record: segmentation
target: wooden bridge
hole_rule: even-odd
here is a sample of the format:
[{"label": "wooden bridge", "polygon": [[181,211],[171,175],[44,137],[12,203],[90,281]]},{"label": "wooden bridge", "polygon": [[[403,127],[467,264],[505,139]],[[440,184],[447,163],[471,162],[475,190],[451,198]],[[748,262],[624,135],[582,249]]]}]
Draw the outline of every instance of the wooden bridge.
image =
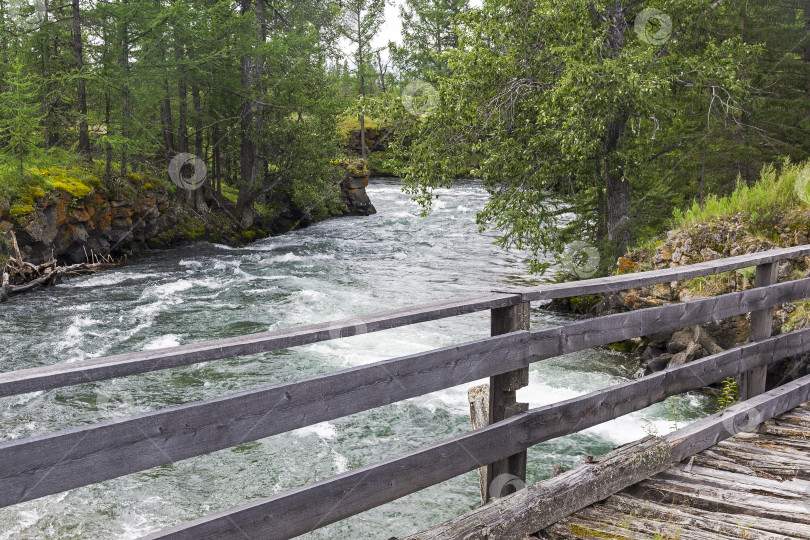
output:
[{"label": "wooden bridge", "polygon": [[[776,284],[778,261],[810,255],[809,245],[670,269],[571,283],[490,293],[344,320],[177,347],[48,366],[0,374],[0,398],[292,347],[483,311],[491,311],[492,337],[327,374],[0,444],[0,508],[171,463],[489,377],[489,425],[418,450],[157,532],[146,538],[200,539],[205,538],[292,538],[485,466],[485,499],[504,492],[492,488],[503,478],[525,478],[526,449],[538,443],[577,432],[642,409],[672,396],[738,376],[742,402],[667,436],[644,439],[549,480],[494,501],[473,512],[412,538],[523,539],[530,535],[549,538],[640,538],[654,527],[639,531],[626,526],[624,536],[613,533],[626,523],[641,522],[671,506],[672,513],[689,493],[683,475],[701,475],[701,482],[717,490],[737,481],[762,500],[776,494],[809,524],[807,477],[808,443],[790,431],[798,425],[806,435],[807,407],[796,409],[810,398],[810,375],[764,393],[767,365],[810,350],[810,329],[770,337],[773,307],[810,297],[810,278]],[[703,324],[751,313],[751,343],[697,361],[573,399],[532,410],[516,401],[516,390],[528,384],[528,365],[553,357],[655,333]],[[530,302],[630,289],[716,274],[756,266],[755,289],[536,330],[529,330]],[[726,522],[740,508],[708,498],[703,508],[690,509],[682,519]],[[751,462],[764,453],[773,464],[804,471],[788,484],[784,475]],[[721,443],[764,422],[761,432]],[[581,524],[593,522],[614,528],[604,534]],[[751,518],[772,519],[775,506]],[[748,462],[738,461],[733,452],[754,456]]]}]

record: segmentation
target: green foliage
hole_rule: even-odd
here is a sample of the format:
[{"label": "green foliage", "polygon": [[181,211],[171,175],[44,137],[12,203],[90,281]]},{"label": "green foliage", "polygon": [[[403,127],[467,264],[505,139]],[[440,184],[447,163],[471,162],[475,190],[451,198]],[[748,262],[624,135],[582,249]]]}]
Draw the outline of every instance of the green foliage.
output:
[{"label": "green foliage", "polygon": [[666,408],[668,412],[668,417],[671,423],[672,430],[679,430],[679,423],[682,419],[682,411],[684,407],[683,402],[683,397],[679,395],[673,396],[666,401]]},{"label": "green foliage", "polygon": [[39,123],[42,118],[39,114],[39,106],[36,102],[38,86],[33,76],[27,73],[25,65],[18,55],[14,58],[6,79],[6,89],[0,95],[0,137],[3,141],[2,153],[6,156],[11,157],[18,165],[17,172],[21,178],[24,173],[24,161],[29,155],[37,153],[39,149],[38,144],[41,139]]},{"label": "green foliage", "polygon": [[790,314],[788,320],[783,324],[781,329],[784,334],[810,326],[810,301],[800,301],[787,306]]},{"label": "green foliage", "polygon": [[[663,46],[646,43],[635,34],[632,23],[623,29],[622,46],[615,48],[609,14],[616,1],[582,2],[575,0],[525,2],[518,0],[493,0],[458,17],[459,48],[447,53],[450,74],[439,82],[439,107],[426,121],[412,124],[410,138],[414,144],[400,147],[410,158],[406,179],[408,190],[425,208],[429,208],[434,188],[451,185],[455,172],[462,169],[483,180],[492,198],[478,217],[479,226],[499,231],[498,244],[530,251],[534,270],[540,270],[546,252],[559,251],[572,240],[587,239],[602,250],[605,264],[622,251],[621,241],[607,236],[605,167],[630,185],[632,203],[626,226],[642,239],[665,228],[673,203],[678,204],[677,183],[659,173],[663,158],[696,143],[691,136],[708,117],[721,121],[744,100],[750,87],[743,73],[758,49],[744,44],[739,38],[713,39],[710,31],[720,15],[709,10],[711,0],[674,0],[643,3],[625,12],[626,21],[631,22],[646,8],[659,8],[679,23],[677,35]],[[621,126],[615,148],[607,148],[603,141],[617,123]],[[722,90],[722,98],[712,99],[712,91]]]},{"label": "green foliage", "polygon": [[727,408],[736,402],[739,396],[739,391],[738,384],[735,378],[727,378],[722,383],[722,392],[718,399],[718,412]]},{"label": "green foliage", "polygon": [[810,196],[810,162],[794,164],[787,159],[778,170],[771,164],[764,168],[758,181],[751,186],[741,182],[733,192],[725,196],[710,195],[702,207],[696,202],[685,212],[675,211],[675,216],[678,226],[685,228],[700,223],[710,222],[742,214],[751,225],[752,232],[771,233],[774,227],[784,215],[792,210],[807,207]]},{"label": "green foliage", "polygon": [[448,68],[444,53],[458,47],[458,37],[453,29],[456,17],[469,9],[469,0],[406,0],[400,6],[400,17],[402,21],[403,45],[390,44],[392,57],[401,71],[410,77],[436,83],[439,77],[449,75]]}]

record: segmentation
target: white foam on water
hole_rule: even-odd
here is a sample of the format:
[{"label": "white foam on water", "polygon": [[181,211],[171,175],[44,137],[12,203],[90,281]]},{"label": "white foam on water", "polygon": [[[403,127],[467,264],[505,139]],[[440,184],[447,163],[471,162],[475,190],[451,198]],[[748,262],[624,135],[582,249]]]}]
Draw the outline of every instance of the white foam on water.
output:
[{"label": "white foam on water", "polygon": [[141,296],[141,299],[152,297],[156,297],[160,298],[171,295],[191,289],[193,287],[193,283],[186,279],[181,279],[176,281],[160,285],[148,287],[144,290]]},{"label": "white foam on water", "polygon": [[260,288],[252,289],[251,292],[253,294],[264,294],[277,291],[279,290],[279,287],[271,287],[269,288]]},{"label": "white foam on water", "polygon": [[290,252],[285,254],[272,257],[268,259],[268,262],[273,263],[295,262],[300,261],[304,261],[306,262],[316,260],[335,260],[335,254],[310,254],[300,255]]},{"label": "white foam on water", "polygon": [[300,437],[305,437],[311,435],[315,435],[324,440],[332,440],[336,439],[338,434],[335,426],[329,422],[323,422],[321,423],[299,429],[291,432]]},{"label": "white foam on water", "polygon": [[17,514],[18,518],[17,523],[11,528],[4,531],[0,531],[0,540],[9,540],[13,538],[19,538],[19,534],[38,522],[43,516],[35,510],[20,510]]},{"label": "white foam on water", "polygon": [[169,334],[156,338],[150,341],[142,347],[142,350],[154,350],[178,346],[181,344],[179,336],[172,334]]},{"label": "white foam on water", "polygon": [[395,219],[405,219],[410,220],[417,217],[417,216],[409,212],[404,212],[400,211],[402,212],[394,212],[387,215],[387,217]]},{"label": "white foam on water", "polygon": [[228,288],[235,283],[237,283],[237,280],[233,279],[228,280],[218,279],[214,277],[208,277],[210,278],[196,279],[192,279],[192,285],[198,287],[214,290],[220,290]]},{"label": "white foam on water", "polygon": [[21,394],[14,397],[12,401],[12,406],[18,406],[23,405],[27,403],[41,395],[44,394],[44,391],[35,391],[24,394]]},{"label": "white foam on water", "polygon": [[14,440],[20,438],[20,437],[29,435],[36,430],[38,424],[35,422],[27,422],[19,425],[15,428],[6,432],[4,440]]},{"label": "white foam on water", "polygon": [[334,458],[334,466],[336,474],[341,474],[348,471],[348,458],[342,454],[337,452],[333,452]]},{"label": "white foam on water", "polygon": [[157,274],[122,272],[112,270],[104,273],[72,279],[59,285],[59,287],[68,288],[86,288],[109,287],[123,283],[132,280],[141,281],[141,280],[158,278],[161,275]]},{"label": "white foam on water", "polygon": [[124,521],[122,524],[122,530],[121,534],[115,537],[128,540],[134,540],[142,537],[154,529],[153,528],[152,520],[142,515],[138,515],[134,521]]},{"label": "white foam on water", "polygon": [[100,322],[85,315],[75,315],[70,325],[66,330],[62,339],[57,346],[57,351],[65,351],[76,347],[85,341],[87,332],[86,329],[98,324]]},{"label": "white foam on water", "polygon": [[472,210],[470,208],[463,205],[459,205],[456,209],[458,212],[465,213],[469,212]]},{"label": "white foam on water", "polygon": [[229,251],[237,251],[243,248],[238,248],[225,245],[221,244],[213,243],[215,244],[210,244],[214,247],[218,249]]}]

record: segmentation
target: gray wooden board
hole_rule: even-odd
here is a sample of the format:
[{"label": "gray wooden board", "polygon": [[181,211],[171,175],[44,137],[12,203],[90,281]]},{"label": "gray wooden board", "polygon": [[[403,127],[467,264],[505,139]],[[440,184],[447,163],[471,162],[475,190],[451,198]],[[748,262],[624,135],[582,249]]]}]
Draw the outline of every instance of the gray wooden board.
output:
[{"label": "gray wooden board", "polygon": [[454,539],[475,540],[523,540],[527,535],[568,516],[573,512],[609,496],[629,486],[664,470],[671,464],[669,443],[659,438],[649,437],[614,450],[605,456],[600,456],[595,463],[581,465],[539,484],[535,485],[429,530],[415,534],[403,540],[447,540]]},{"label": "gray wooden board", "polygon": [[743,369],[749,369],[758,363],[806,350],[810,347],[810,329],[747,345],[692,363],[580,397],[535,409],[473,432],[452,438],[427,448],[371,465],[282,494],[225,511],[152,535],[147,538],[240,538],[242,534],[255,537],[291,538],[388,502],[478,468],[482,465],[514,454],[538,443],[594,426],[622,415],[645,408],[670,396],[726,377]]},{"label": "gray wooden board", "polygon": [[596,294],[638,288],[658,284],[685,280],[774,262],[787,259],[794,259],[810,255],[810,245],[799,246],[715,260],[688,266],[598,278],[574,282],[517,289],[510,292],[523,294],[523,301],[536,301],[590,294]]},{"label": "gray wooden board", "polygon": [[532,331],[534,339],[533,347],[535,360],[565,354],[658,332],[669,331],[720,320],[745,313],[804,299],[810,297],[810,278],[704,299],[595,318],[568,325]]},{"label": "gray wooden board", "polygon": [[[744,400],[762,393],[766,390],[767,368],[761,367],[738,376],[740,400]],[[773,308],[763,309],[750,314],[750,326],[749,337],[750,341],[759,341],[772,335],[773,317]],[[755,281],[755,287],[761,287],[771,285],[778,282],[778,263],[770,263],[758,266]]]},{"label": "gray wooden board", "polygon": [[[700,319],[713,319],[713,306],[721,316],[735,315],[763,305],[772,305],[806,296],[810,279],[703,300],[651,309],[645,312],[635,312],[585,321],[554,329],[514,333],[354,368],[301,381],[282,384],[25,439],[0,444],[0,507],[98,482],[344,416],[528,366],[529,362],[609,343],[673,326],[698,324]],[[632,411],[635,403],[651,403],[650,395],[663,399],[669,395],[663,389],[633,400],[635,390],[616,387],[627,406],[601,415],[597,421],[578,410],[568,411],[567,424],[545,413],[533,416],[537,426],[528,430],[545,438],[548,422],[557,423],[554,437],[569,434]],[[692,363],[687,370],[666,371],[642,381],[648,386],[665,377],[665,388],[678,393],[697,386],[694,381],[706,376],[697,371],[703,363]],[[784,338],[796,347],[781,345],[784,357],[805,350],[802,331]],[[598,395],[586,408],[586,412],[600,404]],[[693,378],[679,380],[680,375],[688,371]],[[697,387],[715,382],[708,376]],[[488,464],[513,454],[483,462]],[[562,403],[557,412],[567,411]],[[731,350],[724,355],[741,354]],[[777,342],[763,341],[775,347]]]},{"label": "gray wooden board", "polygon": [[673,461],[679,461],[711,447],[733,435],[753,428],[767,420],[796,407],[810,399],[810,375],[808,375],[745,401],[735,404],[721,412],[695,422],[684,428],[664,437],[673,445]]},{"label": "gray wooden board", "polygon": [[66,364],[58,364],[10,372],[0,373],[0,397],[56,388],[228,358],[261,353],[383,330],[519,304],[520,296],[510,294],[492,293],[469,298],[455,299],[347,319],[174,347],[85,360]]}]

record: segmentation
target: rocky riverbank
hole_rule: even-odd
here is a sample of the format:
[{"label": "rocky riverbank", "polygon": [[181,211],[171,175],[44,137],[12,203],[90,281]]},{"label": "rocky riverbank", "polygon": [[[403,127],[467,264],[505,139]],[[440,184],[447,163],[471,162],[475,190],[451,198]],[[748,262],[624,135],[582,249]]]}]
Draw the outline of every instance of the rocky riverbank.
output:
[{"label": "rocky riverbank", "polygon": [[[58,183],[56,188],[46,191],[40,188],[29,188],[24,198],[0,198],[0,269],[6,260],[20,258],[12,242],[13,231],[19,252],[27,263],[38,265],[54,260],[63,265],[67,265],[136,256],[149,251],[174,247],[198,241],[205,241],[230,245],[241,245],[257,239],[305,227],[316,221],[306,209],[297,208],[288,197],[278,196],[268,205],[269,211],[258,216],[250,229],[241,228],[235,217],[235,206],[232,201],[207,186],[201,189],[204,211],[198,211],[183,202],[185,192],[147,176],[133,174],[111,186]],[[333,217],[344,215],[369,215],[376,212],[366,192],[369,174],[364,162],[357,160],[343,165],[344,175],[334,183],[340,200],[332,213]]]},{"label": "rocky riverbank", "polygon": [[[635,250],[617,260],[616,273],[620,274],[682,266],[727,257],[766,251],[773,249],[807,244],[810,237],[810,210],[793,212],[783,217],[764,235],[761,229],[751,226],[750,218],[742,214],[673,231],[644,248]],[[714,276],[620,292],[604,296],[593,296],[555,302],[554,308],[595,316],[624,312],[745,290],[753,287],[755,271],[750,268]],[[622,345],[624,349],[639,354],[643,366],[649,373],[680,365],[741,345],[748,341],[750,322],[747,314],[708,325],[691,327],[677,332],[664,332],[644,337]],[[775,309],[773,319],[773,335],[810,326],[810,302],[800,302]],[[772,387],[810,371],[810,354],[773,364],[770,368],[768,383]],[[800,279],[810,276],[810,257],[780,263],[778,272],[779,282]]]}]

